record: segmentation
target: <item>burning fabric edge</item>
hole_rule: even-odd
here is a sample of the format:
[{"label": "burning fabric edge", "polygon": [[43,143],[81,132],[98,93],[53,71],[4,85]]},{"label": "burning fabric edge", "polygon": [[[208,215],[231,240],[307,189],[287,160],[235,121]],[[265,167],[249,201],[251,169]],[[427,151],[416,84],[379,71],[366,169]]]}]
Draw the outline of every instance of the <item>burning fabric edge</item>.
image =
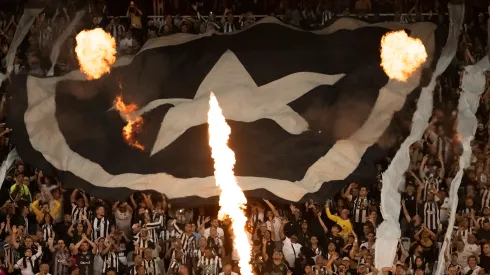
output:
[{"label": "burning fabric edge", "polygon": [[134,136],[141,128],[143,121],[142,117],[135,114],[138,108],[138,106],[132,103],[126,105],[123,100],[122,96],[117,96],[114,101],[114,105],[115,109],[119,112],[121,116],[127,123],[123,130],[122,134],[126,142],[130,145],[141,150],[144,150],[144,146],[137,141]]},{"label": "burning fabric edge", "polygon": [[239,266],[241,270],[241,274],[248,275],[253,275],[250,264],[251,254],[251,246],[245,228],[247,218],[244,213],[246,206],[247,200],[243,192],[237,183],[233,170],[235,162],[235,157],[234,153],[227,145],[231,129],[226,121],[215,95],[211,92],[210,96],[208,117],[209,133],[209,144],[211,148],[214,161],[215,175],[216,184],[221,190],[219,201],[220,209],[218,216],[221,221],[228,217],[232,220],[232,228],[235,236],[234,241],[234,246],[238,253],[239,257]]},{"label": "burning fabric edge", "polygon": [[410,158],[409,153],[409,147],[415,142],[420,140],[427,126],[432,112],[433,102],[433,91],[436,84],[437,77],[441,75],[447,68],[454,57],[457,49],[460,31],[461,31],[464,12],[464,5],[452,5],[448,5],[450,17],[450,24],[449,33],[446,44],[443,49],[430,82],[428,86],[423,88],[417,104],[417,109],[413,116],[411,132],[400,147],[388,168],[382,175],[382,180],[383,184],[381,192],[381,211],[384,221],[378,228],[375,252],[375,266],[380,270],[384,267],[392,267],[398,241],[401,235],[400,226],[398,221],[400,210],[401,196],[398,190],[402,182],[403,176],[409,165]]}]

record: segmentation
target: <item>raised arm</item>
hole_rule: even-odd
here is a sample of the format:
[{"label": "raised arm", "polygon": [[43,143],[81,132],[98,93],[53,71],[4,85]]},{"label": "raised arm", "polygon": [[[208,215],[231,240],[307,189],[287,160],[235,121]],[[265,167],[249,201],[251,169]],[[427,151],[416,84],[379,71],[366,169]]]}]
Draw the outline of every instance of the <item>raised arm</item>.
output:
[{"label": "raised arm", "polygon": [[53,218],[57,216],[60,211],[61,207],[61,205],[59,201],[55,200],[53,200],[53,204],[54,204],[52,209],[50,210],[50,214]]},{"label": "raised arm", "polygon": [[75,255],[77,255],[80,247],[83,242],[84,242],[86,241],[82,238],[75,246],[72,252]]},{"label": "raised arm", "polygon": [[422,195],[423,185],[418,185],[417,190],[417,197],[416,195],[417,203],[419,204],[423,204]]},{"label": "raised arm", "polygon": [[73,226],[75,225],[71,224],[68,230],[68,235],[71,237],[73,237],[73,233],[74,229]]},{"label": "raised arm", "polygon": [[328,228],[327,227],[324,223],[321,217],[322,212],[320,211],[318,211],[318,215],[317,216],[320,224],[324,231],[324,233],[327,233],[328,232]]},{"label": "raised arm", "polygon": [[37,252],[36,254],[32,256],[33,260],[35,260],[39,258],[42,254],[42,246],[38,243],[34,244],[37,246]]},{"label": "raised arm", "polygon": [[439,172],[439,178],[443,179],[445,175],[445,168],[443,156],[442,150],[442,146],[439,146],[438,156],[438,160],[439,160],[441,166]]},{"label": "raised arm", "polygon": [[419,173],[420,179],[424,179],[425,177],[424,171],[426,163],[428,159],[428,156],[426,155],[425,154],[421,162],[419,169]]},{"label": "raised arm", "polygon": [[273,204],[272,203],[271,204],[269,200],[265,199],[264,200],[264,201],[269,207],[275,216],[276,217],[280,217],[280,216],[277,210]]},{"label": "raised arm", "polygon": [[352,197],[353,198],[351,194],[350,193],[351,191],[354,187],[355,183],[350,183],[348,187],[347,188],[344,193],[341,193],[341,196],[344,198],[348,199],[348,201],[352,201]]},{"label": "raised arm", "polygon": [[403,199],[401,203],[402,207],[402,210],[405,217],[408,223],[410,222],[412,218],[410,217],[409,213],[406,208],[406,203],[404,199]]},{"label": "raised arm", "polygon": [[420,229],[420,230],[415,233],[414,237],[416,241],[419,241],[420,239],[420,234],[425,230],[424,226],[425,228],[425,223]]},{"label": "raised arm", "polygon": [[112,211],[114,214],[117,210],[119,206],[120,202],[118,201],[117,201],[113,204]]},{"label": "raised arm", "polygon": [[340,217],[335,215],[332,215],[329,209],[328,203],[325,207],[327,216],[329,219],[335,222],[338,222],[340,219]]},{"label": "raised arm", "polygon": [[261,247],[262,256],[264,260],[265,263],[269,258],[269,257],[266,250],[267,242],[267,241],[264,237],[262,240],[262,249]]}]

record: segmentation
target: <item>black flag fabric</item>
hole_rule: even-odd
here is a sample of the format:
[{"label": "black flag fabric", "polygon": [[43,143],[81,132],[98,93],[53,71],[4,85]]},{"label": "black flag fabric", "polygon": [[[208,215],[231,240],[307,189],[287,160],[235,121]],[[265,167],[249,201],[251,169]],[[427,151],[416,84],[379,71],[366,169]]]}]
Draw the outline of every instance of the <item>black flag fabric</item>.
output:
[{"label": "black flag fabric", "polygon": [[[68,188],[83,188],[89,193],[103,198],[119,200],[133,190],[154,190],[166,194],[172,201],[196,204],[210,201],[220,194],[213,177],[213,163],[208,142],[207,110],[210,91],[215,93],[231,130],[229,145],[236,157],[235,173],[238,183],[248,196],[288,201],[299,201],[308,197],[327,198],[342,188],[348,180],[365,184],[375,180],[375,162],[386,155],[386,149],[376,145],[382,134],[398,132],[403,128],[393,117],[395,112],[405,112],[406,96],[415,95],[420,86],[420,77],[415,76],[404,82],[390,81],[380,66],[380,42],[383,35],[392,30],[403,29],[423,41],[429,56],[426,66],[434,63],[439,47],[435,40],[435,25],[430,23],[400,25],[392,23],[373,25],[351,19],[341,19],[326,29],[313,33],[294,29],[268,17],[245,31],[224,35],[208,33],[203,35],[177,34],[148,41],[139,53],[132,58],[119,58],[109,74],[97,80],[87,80],[79,70],[55,78],[18,77],[10,87],[9,123],[14,129],[12,138],[24,160],[61,179]],[[137,114],[143,118],[143,123],[135,139],[146,148],[141,150],[127,144],[121,134],[126,123],[113,107],[114,99],[120,95],[126,104],[133,103],[139,107]]]}]

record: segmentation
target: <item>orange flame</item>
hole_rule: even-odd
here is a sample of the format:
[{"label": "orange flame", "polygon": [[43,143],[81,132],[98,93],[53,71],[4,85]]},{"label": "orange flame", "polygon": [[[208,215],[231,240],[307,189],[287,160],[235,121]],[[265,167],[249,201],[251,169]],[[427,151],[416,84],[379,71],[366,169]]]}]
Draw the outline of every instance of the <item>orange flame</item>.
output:
[{"label": "orange flame", "polygon": [[75,49],[80,66],[80,70],[86,74],[89,80],[92,79],[97,79],[106,73],[110,73],[110,66],[116,61],[116,44],[115,40],[111,35],[100,28],[90,30],[82,30],[76,37],[77,45]]},{"label": "orange flame", "polygon": [[137,105],[132,103],[127,105],[123,102],[122,96],[117,96],[114,102],[115,107],[127,122],[127,125],[123,129],[123,136],[127,143],[132,146],[141,150],[143,150],[144,146],[134,139],[134,134],[139,131],[144,120],[139,116],[135,118],[134,117],[133,113],[138,109]]},{"label": "orange flame", "polygon": [[421,40],[416,38],[412,38],[407,35],[405,31],[401,30],[402,31],[390,32],[383,36],[381,42],[381,65],[389,78],[405,82],[411,75],[415,71],[427,60],[427,54],[425,48]]},{"label": "orange flame", "polygon": [[232,222],[232,228],[235,236],[234,241],[234,246],[239,255],[239,266],[241,270],[240,274],[245,275],[253,275],[252,270],[249,263],[251,258],[251,248],[245,228],[247,219],[244,213],[247,201],[243,192],[237,183],[233,170],[235,163],[235,157],[234,153],[227,145],[231,130],[226,121],[215,95],[211,92],[210,99],[210,108],[208,113],[209,135],[209,142],[212,152],[212,157],[214,160],[215,176],[216,184],[221,190],[219,202],[221,208],[218,215],[219,219],[222,220],[228,216]]}]

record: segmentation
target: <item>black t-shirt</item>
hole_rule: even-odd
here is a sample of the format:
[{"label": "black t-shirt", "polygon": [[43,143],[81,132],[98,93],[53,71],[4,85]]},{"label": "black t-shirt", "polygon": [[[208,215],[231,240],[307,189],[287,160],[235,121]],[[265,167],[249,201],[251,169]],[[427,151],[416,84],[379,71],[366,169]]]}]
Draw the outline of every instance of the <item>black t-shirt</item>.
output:
[{"label": "black t-shirt", "polygon": [[408,195],[407,193],[403,193],[402,195],[402,199],[405,200],[405,205],[408,212],[411,217],[414,217],[417,213],[416,214],[417,204],[416,195]]},{"label": "black t-shirt", "polygon": [[54,229],[56,233],[57,236],[61,236],[66,243],[70,242],[69,241],[69,237],[67,234],[69,227],[70,229],[71,223],[66,225],[64,221],[60,222],[55,224]]},{"label": "black t-shirt", "polygon": [[273,260],[270,257],[265,264],[264,270],[264,274],[275,275],[287,275],[288,270],[288,266],[284,263],[282,263],[278,265],[274,264]]},{"label": "black t-shirt", "polygon": [[344,239],[338,235],[336,236],[331,235],[333,234],[328,233],[326,237],[326,241],[327,241],[326,247],[328,247],[328,244],[333,242],[336,246],[336,250],[339,254],[340,252],[340,251],[344,246]]},{"label": "black t-shirt", "polygon": [[485,272],[490,272],[490,257],[486,256],[487,255],[483,255],[480,257],[480,261],[479,266],[485,270]]},{"label": "black t-shirt", "polygon": [[289,237],[294,234],[301,231],[301,221],[295,221],[293,218],[293,221],[291,221],[284,226],[284,231],[286,236]]},{"label": "black t-shirt", "polygon": [[481,241],[482,240],[486,240],[487,242],[490,241],[490,231],[486,231],[482,229],[476,234],[477,239]]},{"label": "black t-shirt", "polygon": [[79,253],[77,256],[76,261],[79,268],[80,275],[81,274],[86,274],[91,275],[93,274],[94,256],[95,255],[90,252],[88,250],[86,254]]},{"label": "black t-shirt", "polygon": [[266,252],[269,258],[272,258],[275,247],[275,245],[273,241],[268,241],[266,245]]}]

